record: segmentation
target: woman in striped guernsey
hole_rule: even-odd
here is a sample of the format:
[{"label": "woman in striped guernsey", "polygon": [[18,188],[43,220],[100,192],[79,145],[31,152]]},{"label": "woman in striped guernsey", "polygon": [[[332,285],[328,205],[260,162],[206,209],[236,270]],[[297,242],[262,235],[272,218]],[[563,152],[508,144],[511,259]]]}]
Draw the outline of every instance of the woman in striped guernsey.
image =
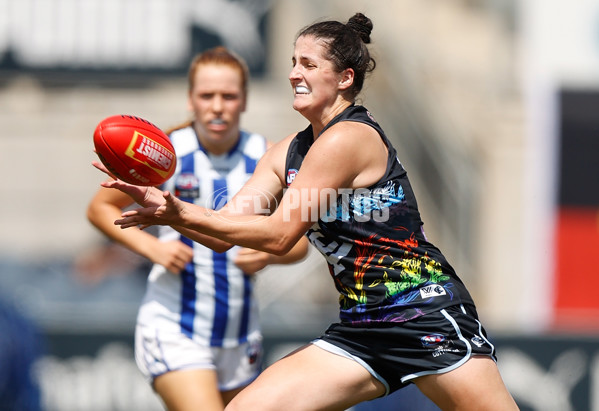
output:
[{"label": "woman in striped guernsey", "polygon": [[[112,223],[124,208],[132,204],[133,199],[120,191],[101,188],[88,206],[89,220],[109,237],[152,261],[154,265],[148,277],[147,289],[137,318],[135,355],[138,366],[170,410],[222,410],[232,397],[255,378],[261,370],[261,336],[256,302],[252,294],[253,274],[269,264],[291,263],[304,257],[307,251],[307,241],[301,242],[286,255],[280,256],[247,248],[236,247],[221,253],[212,250],[167,226],[160,227],[158,238],[139,230],[121,230]],[[271,145],[263,136],[240,129],[240,117],[246,105],[248,75],[245,62],[222,46],[199,54],[191,63],[189,73],[189,106],[194,115],[193,120],[168,132],[177,155],[176,174],[162,187],[171,191],[183,201],[216,209],[222,207],[250,178],[259,159]]]}]

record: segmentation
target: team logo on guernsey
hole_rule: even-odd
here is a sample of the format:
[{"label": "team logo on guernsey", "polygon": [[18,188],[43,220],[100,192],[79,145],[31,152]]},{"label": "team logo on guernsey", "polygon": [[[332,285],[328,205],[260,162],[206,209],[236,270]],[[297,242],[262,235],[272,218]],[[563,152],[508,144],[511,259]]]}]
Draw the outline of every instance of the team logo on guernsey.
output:
[{"label": "team logo on guernsey", "polygon": [[288,187],[293,182],[298,172],[298,170],[296,169],[289,169],[287,173],[286,182]]},{"label": "team logo on guernsey", "polygon": [[195,199],[200,198],[200,183],[198,177],[191,173],[183,173],[178,175],[175,181],[175,194],[178,198]]},{"label": "team logo on guernsey", "polygon": [[423,299],[426,298],[436,297],[446,295],[446,291],[445,290],[442,286],[433,284],[434,285],[431,285],[420,288],[420,294]]}]

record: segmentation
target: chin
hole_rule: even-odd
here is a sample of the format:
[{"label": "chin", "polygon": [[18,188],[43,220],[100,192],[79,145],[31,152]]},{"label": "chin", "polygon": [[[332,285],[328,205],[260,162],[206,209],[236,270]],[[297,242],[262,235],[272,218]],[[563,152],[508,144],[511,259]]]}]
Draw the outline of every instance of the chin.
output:
[{"label": "chin", "polygon": [[292,105],[293,109],[299,112],[303,112],[302,111],[307,109],[307,105],[304,103],[299,102],[296,100],[295,100]]}]

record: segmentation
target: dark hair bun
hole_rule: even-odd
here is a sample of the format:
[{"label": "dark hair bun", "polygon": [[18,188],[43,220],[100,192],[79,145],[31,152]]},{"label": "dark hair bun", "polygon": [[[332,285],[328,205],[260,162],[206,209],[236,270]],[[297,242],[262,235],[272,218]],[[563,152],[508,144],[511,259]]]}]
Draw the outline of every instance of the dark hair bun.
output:
[{"label": "dark hair bun", "polygon": [[370,39],[370,35],[373,28],[373,24],[371,20],[363,14],[358,12],[347,21],[347,26],[356,32],[360,37],[365,44],[369,44],[371,40]]}]

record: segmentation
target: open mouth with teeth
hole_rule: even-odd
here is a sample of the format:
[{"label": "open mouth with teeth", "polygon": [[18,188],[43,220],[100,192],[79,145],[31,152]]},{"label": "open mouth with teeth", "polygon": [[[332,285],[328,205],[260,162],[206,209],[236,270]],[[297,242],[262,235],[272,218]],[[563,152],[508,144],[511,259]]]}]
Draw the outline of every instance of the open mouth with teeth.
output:
[{"label": "open mouth with teeth", "polygon": [[308,88],[304,86],[296,86],[294,90],[296,95],[299,94],[307,94],[310,92]]}]

